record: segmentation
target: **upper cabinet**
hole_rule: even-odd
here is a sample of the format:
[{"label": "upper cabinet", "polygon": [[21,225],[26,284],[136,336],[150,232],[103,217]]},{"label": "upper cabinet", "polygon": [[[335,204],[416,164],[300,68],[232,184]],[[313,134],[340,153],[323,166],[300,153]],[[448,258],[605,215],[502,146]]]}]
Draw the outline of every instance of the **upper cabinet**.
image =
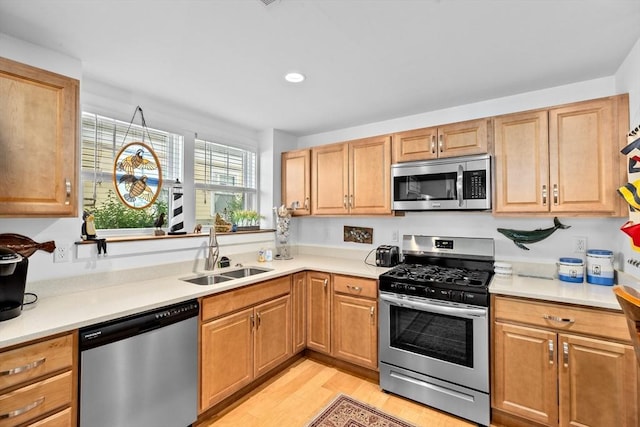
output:
[{"label": "upper cabinet", "polygon": [[0,145],[2,152],[0,159],[0,203],[0,217],[77,217],[77,153],[78,141],[79,81],[74,79],[6,59],[0,57]]},{"label": "upper cabinet", "polygon": [[628,95],[619,95],[542,110],[506,115],[495,118],[495,154],[494,158],[495,182],[494,212],[500,214],[536,213],[611,216],[622,216],[626,211],[622,198],[615,191],[626,179],[624,159],[619,150],[625,145],[625,135],[628,128]]},{"label": "upper cabinet", "polygon": [[311,186],[310,182],[311,176],[310,170],[311,160],[311,151],[308,149],[285,152],[281,154],[281,181],[282,203],[289,208],[295,207],[292,213],[295,216],[311,214]]},{"label": "upper cabinet", "polygon": [[489,149],[489,141],[491,126],[491,119],[479,119],[435,127],[414,130],[393,134],[393,163],[449,157],[470,155],[487,153]]},{"label": "upper cabinet", "polygon": [[312,161],[311,165],[312,185],[312,214],[317,215],[372,214],[391,214],[390,177],[391,153],[391,136],[379,136],[338,144],[334,144],[312,148]]}]

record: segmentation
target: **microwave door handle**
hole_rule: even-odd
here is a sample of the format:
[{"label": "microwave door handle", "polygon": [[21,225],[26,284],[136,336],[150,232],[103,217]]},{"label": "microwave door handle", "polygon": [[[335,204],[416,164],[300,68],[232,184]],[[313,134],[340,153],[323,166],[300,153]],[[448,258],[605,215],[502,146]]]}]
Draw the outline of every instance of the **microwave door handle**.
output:
[{"label": "microwave door handle", "polygon": [[445,306],[433,303],[425,303],[414,300],[402,299],[389,295],[380,293],[379,297],[381,300],[397,306],[409,308],[421,311],[469,318],[472,317],[486,317],[487,313],[486,309],[478,309],[458,307],[453,307]]},{"label": "microwave door handle", "polygon": [[459,207],[462,207],[464,202],[463,199],[463,176],[464,171],[462,165],[459,165],[458,168],[457,179],[456,183],[457,191],[458,203]]}]

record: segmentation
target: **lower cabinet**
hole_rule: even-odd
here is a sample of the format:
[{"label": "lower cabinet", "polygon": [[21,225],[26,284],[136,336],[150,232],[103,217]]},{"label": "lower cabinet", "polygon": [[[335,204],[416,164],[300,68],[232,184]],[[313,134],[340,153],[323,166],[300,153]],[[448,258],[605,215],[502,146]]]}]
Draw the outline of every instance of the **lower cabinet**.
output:
[{"label": "lower cabinet", "polygon": [[377,281],[373,280],[339,275],[334,275],[334,283],[332,329],[332,355],[336,358],[372,369],[377,370],[378,366],[377,289]]},{"label": "lower cabinet", "polygon": [[611,311],[500,297],[494,297],[494,348],[492,394],[493,419],[504,425],[523,425],[522,420],[533,421],[532,425],[557,426],[638,427],[638,366],[626,327],[624,315]]},{"label": "lower cabinet", "polygon": [[75,425],[76,420],[75,398],[77,393],[77,371],[74,347],[75,335],[72,333],[16,347],[0,351],[0,426],[34,425],[51,427]]},{"label": "lower cabinet", "polygon": [[292,278],[292,290],[291,294],[292,304],[292,325],[293,347],[293,353],[296,354],[302,351],[306,348],[306,315],[307,311],[306,307],[307,301],[307,287],[306,272],[302,272],[298,273],[295,273]]},{"label": "lower cabinet", "polygon": [[331,273],[311,271],[307,273],[307,306],[306,347],[312,350],[327,354],[331,353]]},{"label": "lower cabinet", "polygon": [[201,370],[201,387],[200,412],[204,411],[290,358],[292,353],[291,300],[291,280],[289,276],[202,299],[202,315],[200,356]]}]

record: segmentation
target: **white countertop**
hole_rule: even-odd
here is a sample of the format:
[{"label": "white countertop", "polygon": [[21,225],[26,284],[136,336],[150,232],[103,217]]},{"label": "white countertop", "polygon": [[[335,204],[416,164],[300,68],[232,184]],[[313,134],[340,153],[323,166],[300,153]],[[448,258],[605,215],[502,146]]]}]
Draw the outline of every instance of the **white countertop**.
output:
[{"label": "white countertop", "polygon": [[[159,278],[139,280],[132,279],[121,284],[93,287],[81,290],[76,286],[69,286],[72,291],[43,296],[32,306],[26,306],[18,317],[0,322],[0,348],[22,343],[32,340],[152,309],[248,285],[284,275],[306,270],[315,270],[376,279],[389,268],[381,268],[366,264],[361,260],[320,256],[300,255],[291,260],[275,260],[271,262],[243,262],[243,266],[257,266],[274,269],[271,271],[244,278],[207,286],[191,284],[179,279],[193,277],[198,274],[211,274],[211,271],[182,271],[165,275]],[[69,282],[78,282],[80,278],[71,278]],[[96,280],[90,276],[86,280]],[[216,269],[215,273],[224,271]],[[224,270],[236,269],[231,267]]]},{"label": "white countertop", "polygon": [[538,278],[513,275],[509,277],[501,277],[495,274],[489,288],[490,294],[497,294],[537,299],[549,301],[589,306],[610,309],[621,310],[611,286],[596,285],[585,282],[581,283],[574,283],[561,281],[556,278]]},{"label": "white countertop", "polygon": [[[19,317],[0,322],[0,348],[17,344],[128,315],[236,288],[305,270],[316,270],[375,279],[388,269],[366,264],[360,259],[303,254],[291,260],[277,260],[261,263],[255,261],[243,262],[243,266],[258,266],[274,269],[265,273],[208,286],[201,286],[188,283],[180,279],[211,272],[199,271],[194,267],[178,268],[171,266],[158,266],[156,273],[162,276],[151,279],[130,276],[128,271],[114,272],[112,277],[104,277],[106,285],[99,285],[95,276],[69,278],[64,286],[56,285],[63,289],[54,293],[44,292],[34,306],[26,306]],[[515,275],[509,278],[494,277],[489,289],[491,293],[531,298],[620,310],[610,286],[568,283],[553,279],[528,278]]]}]

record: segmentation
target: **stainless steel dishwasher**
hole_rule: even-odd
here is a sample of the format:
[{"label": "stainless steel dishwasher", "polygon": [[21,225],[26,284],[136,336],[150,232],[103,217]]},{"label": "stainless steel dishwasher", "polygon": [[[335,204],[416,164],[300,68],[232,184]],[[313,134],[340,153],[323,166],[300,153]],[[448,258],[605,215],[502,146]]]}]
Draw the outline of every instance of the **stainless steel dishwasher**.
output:
[{"label": "stainless steel dishwasher", "polygon": [[79,423],[81,427],[187,427],[197,420],[198,361],[198,302],[194,300],[110,321],[81,329],[79,341],[80,356]]}]

